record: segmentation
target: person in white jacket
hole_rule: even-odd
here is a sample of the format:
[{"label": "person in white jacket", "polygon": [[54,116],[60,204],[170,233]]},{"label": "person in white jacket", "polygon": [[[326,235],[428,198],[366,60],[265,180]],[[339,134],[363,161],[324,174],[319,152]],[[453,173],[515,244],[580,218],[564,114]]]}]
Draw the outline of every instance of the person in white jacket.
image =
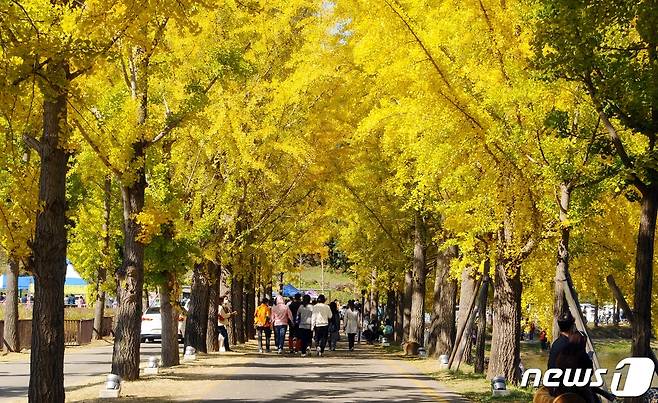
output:
[{"label": "person in white jacket", "polygon": [[315,332],[315,337],[317,342],[317,346],[316,348],[318,356],[323,356],[326,345],[328,335],[329,321],[333,315],[329,306],[325,304],[326,299],[324,295],[320,294],[317,300],[317,304],[313,307],[312,322],[312,327]]},{"label": "person in white jacket", "polygon": [[344,330],[348,337],[349,350],[352,351],[354,350],[355,338],[359,330],[359,314],[355,307],[354,300],[349,300],[347,308],[344,315]]}]

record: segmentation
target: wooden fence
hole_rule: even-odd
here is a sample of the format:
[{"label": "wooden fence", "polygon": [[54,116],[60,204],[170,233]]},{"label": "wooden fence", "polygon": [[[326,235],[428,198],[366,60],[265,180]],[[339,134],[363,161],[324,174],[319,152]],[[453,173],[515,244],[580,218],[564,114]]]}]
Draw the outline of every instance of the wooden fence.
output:
[{"label": "wooden fence", "polygon": [[[89,344],[93,337],[93,319],[87,320],[64,320],[64,339],[65,345],[70,346]],[[19,320],[18,328],[19,336],[19,342],[21,349],[29,349],[31,344],[32,320]],[[102,324],[101,331],[102,336],[107,336],[111,334],[113,327],[113,317],[105,317]],[[6,348],[4,341],[4,321],[0,321],[0,351]]]}]

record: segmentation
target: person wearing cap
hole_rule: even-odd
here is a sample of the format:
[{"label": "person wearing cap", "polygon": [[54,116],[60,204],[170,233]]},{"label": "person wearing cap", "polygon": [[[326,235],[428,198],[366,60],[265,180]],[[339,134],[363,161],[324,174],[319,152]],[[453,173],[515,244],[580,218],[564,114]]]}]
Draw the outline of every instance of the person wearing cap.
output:
[{"label": "person wearing cap", "polygon": [[574,329],[575,319],[569,311],[559,316],[557,322],[560,330],[560,334],[556,340],[552,343],[549,354],[548,365],[548,369],[556,368],[556,360],[561,351],[565,349],[568,346],[570,337],[573,333]]}]

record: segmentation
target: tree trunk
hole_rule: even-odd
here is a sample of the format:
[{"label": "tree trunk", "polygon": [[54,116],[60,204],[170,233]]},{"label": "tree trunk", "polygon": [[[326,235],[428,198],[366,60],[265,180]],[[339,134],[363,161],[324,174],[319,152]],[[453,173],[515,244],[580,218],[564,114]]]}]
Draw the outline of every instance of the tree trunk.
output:
[{"label": "tree trunk", "polygon": [[632,355],[638,357],[649,357],[651,350],[650,343],[652,327],[651,320],[654,244],[657,210],[658,212],[658,186],[650,186],[642,198],[640,222],[638,233],[636,254],[634,306],[632,329],[633,333],[632,344]]},{"label": "tree trunk", "polygon": [[413,273],[411,269],[408,269],[405,273],[404,293],[403,298],[404,303],[403,320],[403,340],[408,342],[409,338],[411,316],[411,305],[413,289]]},{"label": "tree trunk", "polygon": [[250,282],[246,285],[245,294],[246,298],[245,321],[246,336],[247,340],[254,339],[256,334],[256,330],[253,325],[253,317],[256,307],[256,295],[254,281],[254,274],[252,273],[250,277]]},{"label": "tree trunk", "polygon": [[568,215],[572,188],[563,182],[560,186],[559,213],[559,218],[561,226],[561,234],[558,246],[557,260],[554,289],[553,325],[552,336],[553,340],[557,339],[560,333],[557,323],[557,318],[569,311],[565,296],[564,288],[568,286],[569,272],[569,250],[570,228],[568,221]]},{"label": "tree trunk", "polygon": [[16,259],[10,255],[6,272],[6,300],[4,304],[4,335],[3,335],[5,346],[10,352],[16,352],[20,351],[20,342],[18,326],[19,315],[18,310],[18,287],[19,265]]},{"label": "tree trunk", "polygon": [[[499,253],[495,268],[493,312],[494,317],[493,324],[493,332],[490,361],[487,375],[489,379],[499,375],[505,376],[508,381],[515,384],[520,380],[520,344],[521,296],[522,286],[520,278],[521,266],[513,264],[504,258],[504,254]],[[508,275],[509,270],[512,274]]]},{"label": "tree trunk", "polygon": [[242,296],[243,284],[244,282],[242,278],[238,276],[234,276],[232,283],[231,290],[232,304],[231,309],[239,313],[232,318],[232,322],[235,336],[235,344],[242,344],[245,342],[244,333],[242,332],[243,326],[243,315],[239,314],[243,309],[243,300]]},{"label": "tree trunk", "polygon": [[427,227],[423,217],[417,212],[415,221],[414,240],[414,251],[413,270],[411,316],[410,322],[409,341],[414,341],[422,345],[424,344],[424,322],[425,300],[426,267],[425,256],[427,245]]},{"label": "tree trunk", "polygon": [[[143,169],[141,168],[134,183],[129,186],[121,186],[124,217],[124,258],[123,267],[117,273],[117,283],[119,289],[117,315],[112,366],[112,373],[119,375],[123,380],[135,380],[139,378],[141,317],[143,308],[142,303],[144,268],[144,245],[138,240],[141,230],[140,226],[136,219],[137,215],[143,211],[146,181]],[[143,156],[143,148],[139,148],[139,153]]]},{"label": "tree trunk", "polygon": [[376,285],[377,272],[376,269],[372,269],[370,279],[370,286],[368,302],[368,311],[371,317],[377,314],[377,304],[376,300],[377,296]]},{"label": "tree trunk", "polygon": [[[28,396],[30,402],[64,402],[65,396],[63,380],[64,345],[64,283],[66,271],[67,245],[67,218],[66,181],[69,157],[68,152],[62,148],[68,135],[67,114],[67,88],[50,88],[45,97],[43,104],[43,129],[40,144],[41,164],[39,186],[39,202],[41,207],[37,213],[34,240],[32,246],[33,258],[32,262],[35,284],[30,364],[30,378]],[[63,77],[68,77],[68,67],[65,62],[52,62],[48,63],[48,70]]]},{"label": "tree trunk", "polygon": [[[130,179],[122,178],[121,190],[123,206],[124,236],[124,260],[122,268],[117,272],[118,296],[118,304],[112,367],[112,372],[127,381],[139,379],[140,345],[140,338],[144,276],[144,245],[138,240],[141,232],[141,227],[137,220],[138,215],[143,211],[145,196],[146,183],[145,167],[147,142],[139,135],[132,145],[132,154],[129,165],[136,170]],[[133,48],[134,65],[132,77],[132,97],[136,104],[136,131],[141,131],[146,122],[148,114],[148,77],[149,59],[144,48],[139,46]]]},{"label": "tree trunk", "polygon": [[391,325],[395,324],[396,301],[396,294],[394,290],[388,289],[386,296],[386,319],[390,321]]},{"label": "tree trunk", "polygon": [[483,374],[485,369],[485,356],[486,334],[487,324],[486,315],[488,295],[488,287],[490,280],[489,274],[490,270],[490,261],[488,257],[484,264],[484,270],[481,289],[478,298],[477,308],[478,310],[477,334],[475,350],[476,349],[474,360],[474,372],[476,373]]},{"label": "tree trunk", "polygon": [[185,331],[185,346],[191,346],[195,348],[197,352],[207,353],[207,345],[206,341],[209,306],[209,288],[204,271],[204,264],[195,264],[192,280],[191,295]]},{"label": "tree trunk", "polygon": [[108,267],[106,266],[109,261],[111,243],[110,228],[111,200],[111,178],[107,176],[104,182],[104,219],[102,228],[103,234],[103,251],[102,255],[106,261],[100,262],[98,269],[96,287],[96,299],[94,305],[95,310],[93,331],[95,339],[99,340],[103,338],[102,329],[102,325],[104,314],[106,297],[106,293],[102,288],[106,280]]},{"label": "tree trunk", "polygon": [[215,352],[219,351],[218,336],[217,328],[218,308],[220,294],[221,278],[221,269],[219,265],[212,263],[211,270],[211,281],[209,289],[209,301],[208,318],[206,342],[208,352]]},{"label": "tree trunk", "polygon": [[470,349],[472,344],[471,335],[472,327],[468,325],[473,324],[471,323],[468,309],[476,291],[476,281],[473,276],[473,267],[465,267],[462,273],[460,294],[459,303],[459,308],[457,324],[457,329],[464,329],[458,348],[458,351],[462,351],[460,355],[456,357],[458,362],[462,361],[464,357],[468,357],[470,354]]},{"label": "tree trunk", "polygon": [[178,324],[178,309],[174,305],[177,299],[173,296],[173,292],[176,288],[175,285],[176,279],[174,274],[170,272],[164,272],[165,282],[159,286],[160,298],[160,309],[162,326],[161,335],[161,358],[163,367],[169,367],[179,365]]},{"label": "tree trunk", "polygon": [[402,343],[403,339],[404,328],[403,324],[404,308],[404,296],[403,285],[396,291],[396,308],[395,317],[394,334],[394,338],[397,343]]},{"label": "tree trunk", "polygon": [[430,325],[430,331],[428,353],[432,356],[438,356],[444,354],[449,355],[453,346],[454,335],[456,331],[455,326],[455,304],[456,282],[450,278],[450,263],[452,259],[456,258],[458,254],[458,250],[456,246],[451,246],[447,250],[438,252],[436,261],[433,303],[433,310],[432,321]]}]

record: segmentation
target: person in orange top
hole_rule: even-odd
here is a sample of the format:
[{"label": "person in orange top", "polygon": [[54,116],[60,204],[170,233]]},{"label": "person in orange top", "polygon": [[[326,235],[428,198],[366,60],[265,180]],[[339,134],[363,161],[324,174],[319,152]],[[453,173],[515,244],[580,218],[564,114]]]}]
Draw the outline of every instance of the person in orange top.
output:
[{"label": "person in orange top", "polygon": [[269,306],[269,300],[265,297],[256,309],[254,315],[254,325],[257,331],[258,345],[259,354],[263,352],[262,345],[262,338],[264,332],[266,341],[266,352],[270,352],[270,341],[272,332],[271,309]]}]

